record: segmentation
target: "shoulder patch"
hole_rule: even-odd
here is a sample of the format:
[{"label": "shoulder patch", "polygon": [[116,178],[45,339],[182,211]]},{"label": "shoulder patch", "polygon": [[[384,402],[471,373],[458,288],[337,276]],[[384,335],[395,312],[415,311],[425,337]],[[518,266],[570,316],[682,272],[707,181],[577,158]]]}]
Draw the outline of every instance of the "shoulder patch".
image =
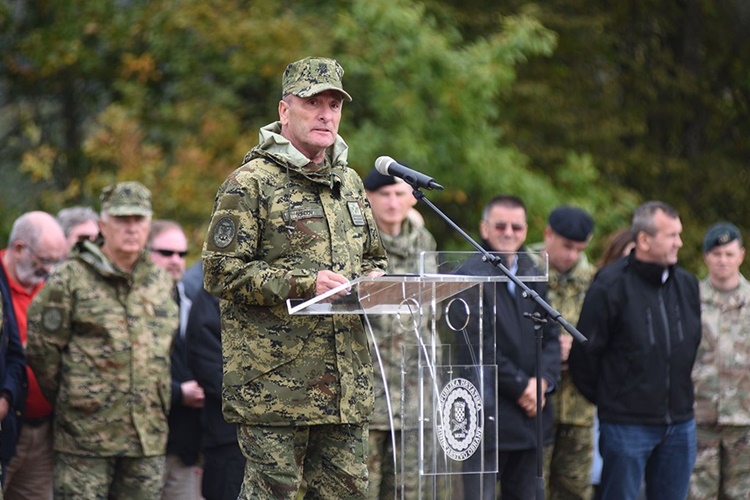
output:
[{"label": "shoulder patch", "polygon": [[222,216],[216,223],[213,230],[212,235],[213,242],[216,247],[220,249],[224,249],[234,242],[237,232],[237,226],[233,217],[227,216]]},{"label": "shoulder patch", "polygon": [[49,332],[54,332],[60,329],[62,325],[62,312],[59,308],[55,307],[46,307],[42,313],[41,322],[44,329]]}]

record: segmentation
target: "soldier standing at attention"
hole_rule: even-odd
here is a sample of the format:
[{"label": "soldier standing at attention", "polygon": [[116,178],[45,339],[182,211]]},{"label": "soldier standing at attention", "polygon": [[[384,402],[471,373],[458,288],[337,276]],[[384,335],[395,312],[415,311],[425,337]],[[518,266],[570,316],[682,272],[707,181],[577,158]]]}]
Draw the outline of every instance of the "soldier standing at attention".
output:
[{"label": "soldier standing at attention", "polygon": [[52,274],[29,308],[28,362],[36,374],[42,391],[54,408],[54,441],[55,459],[54,498],[59,500],[102,499],[154,500],[161,496],[168,428],[167,415],[170,404],[170,348],[178,320],[178,308],[172,297],[173,282],[165,272],[151,261],[145,249],[152,216],[150,191],[138,182],[121,182],[102,191],[100,229],[104,241],[101,247],[90,241],[80,242],[71,257]]},{"label": "soldier standing at attention", "polygon": [[[405,475],[401,474],[401,463],[394,464],[394,447],[400,462],[403,450],[406,461],[416,465],[418,461],[418,443],[410,443],[402,450],[401,422],[402,346],[416,343],[414,333],[406,328],[398,315],[370,316],[383,367],[383,372],[374,360],[375,409],[369,425],[369,499],[392,499],[397,491],[402,498],[415,498],[419,492],[418,470],[408,470]],[[437,244],[431,233],[422,225],[416,224],[407,216],[417,202],[408,183],[389,175],[383,175],[373,168],[364,179],[364,184],[381,237],[388,254],[388,272],[392,274],[415,274],[419,272],[419,260],[421,252],[436,250]],[[387,398],[385,397],[384,380],[388,383],[392,416],[388,410]],[[411,366],[416,366],[419,357],[413,355],[403,361]],[[417,398],[409,398],[405,404],[417,404]],[[392,442],[391,424],[394,428],[396,443]],[[405,353],[412,352],[416,354],[415,350],[405,349]]]},{"label": "soldier standing at attention", "polygon": [[702,322],[702,338],[693,372],[695,388],[695,412],[697,428],[697,460],[692,474],[689,496],[690,500],[727,499],[746,499],[750,490],[750,407],[747,402],[750,391],[750,284],[739,271],[746,253],[738,227],[730,223],[720,222],[708,229],[703,242],[703,254],[709,275],[700,282]]},{"label": "soldier standing at attention", "polygon": [[[554,434],[555,438],[554,444],[545,448],[545,476],[548,481],[548,497],[553,500],[572,499],[588,500],[592,497],[591,466],[593,458],[593,430],[594,406],[581,395],[572,383],[567,369],[568,357],[574,337],[564,331],[560,333],[561,378],[556,392],[552,394],[555,412]],[[548,224],[544,231],[544,241],[540,248],[533,246],[533,250],[541,249],[547,252],[549,267],[548,298],[550,303],[569,322],[576,324],[584,298],[595,272],[594,266],[589,263],[584,252],[592,237],[594,226],[593,218],[584,210],[570,206],[559,206],[548,215]]]},{"label": "soldier standing at attention", "polygon": [[309,498],[364,498],[367,488],[367,422],[373,406],[372,363],[362,319],[357,315],[325,316],[289,316],[286,298],[312,298],[362,275],[380,276],[386,268],[386,257],[361,179],[347,164],[348,147],[338,133],[343,101],[352,99],[342,86],[343,69],[334,59],[309,57],[288,65],[282,79],[282,98],[278,106],[279,120],[260,129],[259,144],[246,155],[241,166],[226,179],[217,194],[203,251],[205,289],[221,298],[223,357],[223,409],[226,420],[238,424],[238,441],[247,461],[240,499],[295,499],[303,490]]}]

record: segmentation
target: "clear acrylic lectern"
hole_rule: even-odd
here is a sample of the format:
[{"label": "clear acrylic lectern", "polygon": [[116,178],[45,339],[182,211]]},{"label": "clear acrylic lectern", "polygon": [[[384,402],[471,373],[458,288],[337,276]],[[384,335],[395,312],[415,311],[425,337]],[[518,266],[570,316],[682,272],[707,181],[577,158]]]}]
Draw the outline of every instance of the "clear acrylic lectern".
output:
[{"label": "clear acrylic lectern", "polygon": [[[400,423],[401,456],[394,456],[395,468],[404,476],[410,476],[418,491],[406,491],[400,486],[394,492],[394,498],[461,498],[460,475],[497,473],[497,436],[498,422],[494,400],[497,389],[495,326],[498,319],[494,313],[493,294],[500,290],[496,283],[509,281],[505,276],[475,276],[462,274],[462,267],[468,259],[477,259],[477,252],[424,252],[420,260],[420,273],[412,275],[387,275],[376,278],[360,278],[307,301],[289,299],[287,303],[290,314],[324,315],[361,314],[371,336],[373,364],[384,374],[384,360],[379,352],[377,335],[401,336],[401,387],[389,388],[387,380],[383,380],[392,426],[395,418]],[[547,281],[546,255],[534,254],[532,259],[540,265],[516,276],[523,281]],[[383,316],[387,316],[388,332],[372,326],[383,324]],[[400,399],[393,401],[389,391],[400,392]]]}]

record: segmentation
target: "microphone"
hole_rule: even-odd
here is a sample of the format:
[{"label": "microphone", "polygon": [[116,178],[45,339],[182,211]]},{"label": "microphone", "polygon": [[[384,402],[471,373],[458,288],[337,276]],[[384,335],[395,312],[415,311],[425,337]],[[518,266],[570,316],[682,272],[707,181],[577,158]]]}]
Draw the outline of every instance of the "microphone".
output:
[{"label": "microphone", "polygon": [[381,156],[376,159],[375,164],[375,169],[380,173],[384,175],[388,175],[402,179],[416,189],[421,188],[442,190],[443,186],[435,182],[433,178],[402,165],[397,162],[392,158],[388,156]]}]

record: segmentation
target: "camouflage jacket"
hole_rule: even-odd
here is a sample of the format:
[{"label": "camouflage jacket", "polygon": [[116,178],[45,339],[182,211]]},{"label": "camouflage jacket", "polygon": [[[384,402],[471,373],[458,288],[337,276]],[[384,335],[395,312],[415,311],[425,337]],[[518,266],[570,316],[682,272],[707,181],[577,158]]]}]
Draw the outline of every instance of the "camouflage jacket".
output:
[{"label": "camouflage jacket", "polygon": [[281,135],[278,121],[260,130],[260,144],[247,154],[242,165],[226,179],[217,194],[203,251],[205,289],[221,298],[222,338],[224,362],[223,403],[225,418],[230,422],[258,425],[300,425],[365,422],[373,409],[372,366],[367,338],[360,315],[316,316],[288,315],[286,298],[313,298],[317,272],[327,269],[353,279],[372,270],[385,270],[386,258],[360,177],[347,166],[347,146],[340,137],[328,152],[324,166],[313,171],[308,160]]},{"label": "camouflage jacket", "polygon": [[[589,262],[584,253],[581,258],[567,273],[561,273],[550,267],[548,286],[548,300],[551,306],[557,310],[563,318],[573,325],[577,323],[584,298],[596,270]],[[595,408],[576,388],[572,382],[566,365],[564,363],[558,389],[554,395],[556,419],[558,423],[569,425],[592,426]],[[543,243],[529,247],[537,252],[543,250]],[[571,336],[568,332],[561,328],[560,335]]]},{"label": "camouflage jacket", "polygon": [[165,454],[167,438],[167,415],[170,405],[170,350],[173,336],[178,324],[178,308],[172,296],[173,281],[143,254],[130,275],[115,267],[95,244],[87,242],[52,274],[29,306],[27,357],[45,396],[54,406],[54,445],[55,451],[86,456],[156,456]]},{"label": "camouflage jacket", "polygon": [[750,424],[750,283],[741,276],[739,288],[732,292],[723,293],[714,289],[707,278],[700,282],[702,330],[702,338],[692,372],[695,389],[695,415],[697,423],[746,426]]},{"label": "camouflage jacket", "polygon": [[[374,353],[373,355],[375,398],[375,406],[370,425],[370,429],[387,430],[391,428],[384,386],[384,379],[388,385],[394,428],[399,429],[401,425],[401,389],[402,381],[401,374],[402,346],[406,347],[404,353],[407,357],[403,360],[411,366],[416,366],[418,360],[415,334],[411,328],[405,328],[398,315],[375,315],[368,318],[372,327],[383,367],[382,371]],[[388,274],[415,274],[419,272],[419,260],[421,251],[436,251],[436,241],[429,231],[422,226],[416,228],[407,217],[402,224],[401,231],[396,237],[381,233],[381,238],[388,255]],[[416,415],[418,404],[417,387],[408,393],[406,403]],[[404,319],[407,327],[411,326],[408,319]]]}]

